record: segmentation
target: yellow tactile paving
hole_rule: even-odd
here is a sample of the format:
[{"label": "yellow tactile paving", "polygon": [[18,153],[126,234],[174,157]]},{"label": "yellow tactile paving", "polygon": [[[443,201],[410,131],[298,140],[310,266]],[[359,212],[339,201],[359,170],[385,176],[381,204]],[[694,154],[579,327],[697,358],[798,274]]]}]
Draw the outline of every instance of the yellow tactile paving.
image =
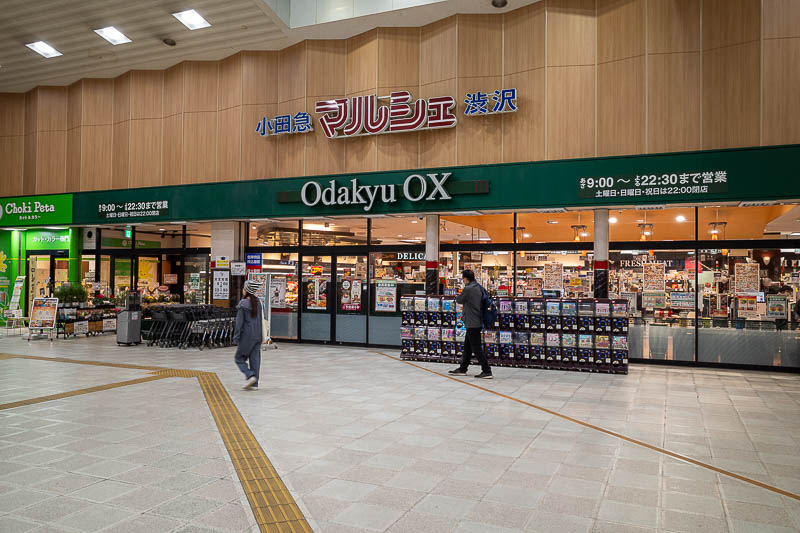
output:
[{"label": "yellow tactile paving", "polygon": [[435,371],[425,367],[382,352],[374,352],[389,359],[401,362],[430,373],[474,388],[500,397],[541,411],[557,417],[603,433],[668,456],[718,473],[773,492],[800,501],[800,495],[758,481],[672,451],[661,448],[601,427],[574,418],[544,407],[510,396],[452,376]]},{"label": "yellow tactile paving", "polygon": [[7,354],[0,354],[0,360],[14,358],[144,370],[149,370],[152,376],[46,396],[0,405],[0,410],[54,400],[141,383],[174,377],[183,378],[197,378],[201,387],[261,531],[267,533],[312,533],[311,527],[249,428],[216,374],[209,372],[117,363],[111,363],[61,358]]}]

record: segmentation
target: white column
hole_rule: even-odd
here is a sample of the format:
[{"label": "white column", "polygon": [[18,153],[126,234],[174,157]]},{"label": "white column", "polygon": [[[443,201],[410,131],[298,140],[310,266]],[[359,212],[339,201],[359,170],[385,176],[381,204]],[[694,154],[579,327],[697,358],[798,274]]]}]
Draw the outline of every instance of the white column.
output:
[{"label": "white column", "polygon": [[[212,222],[211,227],[211,262],[223,257],[231,261],[243,261],[245,244],[242,231],[243,223],[236,221],[226,221],[224,222]],[[241,289],[244,280],[240,277],[232,278],[228,272],[230,282],[229,291],[229,298],[225,300],[213,299],[212,291],[212,300],[215,305],[224,306],[232,306],[237,304],[241,297]],[[243,228],[247,229],[246,222]]]},{"label": "white column", "polygon": [[439,222],[440,218],[439,215],[426,215],[426,249],[425,253],[426,265],[426,294],[431,295],[438,295],[438,276],[439,244]]},{"label": "white column", "polygon": [[608,280],[609,224],[609,209],[594,209],[594,296],[597,298],[608,298]]}]

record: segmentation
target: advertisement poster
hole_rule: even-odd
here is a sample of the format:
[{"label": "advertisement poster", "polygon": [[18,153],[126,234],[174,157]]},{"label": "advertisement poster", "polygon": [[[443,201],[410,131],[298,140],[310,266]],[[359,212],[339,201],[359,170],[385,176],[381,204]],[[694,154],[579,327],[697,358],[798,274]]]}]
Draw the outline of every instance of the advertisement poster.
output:
[{"label": "advertisement poster", "polygon": [[543,290],[557,290],[561,291],[563,288],[563,266],[559,263],[548,263],[544,265],[544,273]]},{"label": "advertisement poster", "polygon": [[178,275],[176,274],[164,274],[163,277],[163,284],[166,285],[173,285],[178,283]]},{"label": "advertisement poster", "polygon": [[642,296],[642,305],[644,309],[666,309],[667,305],[667,296],[665,291],[645,291]]},{"label": "advertisement poster", "polygon": [[670,292],[670,308],[680,310],[694,310],[695,304],[695,293],[691,292]]},{"label": "advertisement poster", "polygon": [[262,266],[262,253],[247,253],[245,256],[246,269],[251,270],[261,270]]},{"label": "advertisement poster", "polygon": [[738,296],[738,304],[737,313],[739,317],[746,318],[756,318],[758,315],[758,308],[757,295],[753,294],[754,295],[744,295]]},{"label": "advertisement poster", "polygon": [[759,278],[759,263],[735,263],[735,293],[737,296],[742,295],[748,295],[757,293],[760,289]]},{"label": "advertisement poster", "polygon": [[213,274],[212,297],[215,300],[226,300],[230,298],[230,271],[226,270],[214,270]]},{"label": "advertisement poster", "polygon": [[637,305],[637,292],[620,292],[620,298],[628,300],[628,309],[632,316],[640,316],[640,311]]},{"label": "advertisement poster", "polygon": [[323,272],[323,267],[320,265],[313,265],[311,266],[310,267],[310,271],[312,275],[318,276],[322,274]]},{"label": "advertisement poster", "polygon": [[55,328],[58,304],[58,298],[34,298],[31,308],[29,328],[34,329],[50,329]]},{"label": "advertisement poster", "polygon": [[787,319],[788,315],[788,298],[784,295],[773,295],[771,294],[766,296],[767,310],[767,317],[778,319]]},{"label": "advertisement poster", "polygon": [[643,263],[643,291],[665,291],[665,263]]},{"label": "advertisement poster", "polygon": [[236,276],[245,276],[247,271],[245,262],[230,262],[231,275]]},{"label": "advertisement poster", "polygon": [[361,311],[361,296],[363,283],[361,279],[355,278],[344,278],[341,283],[340,288],[340,309],[343,311]]},{"label": "advertisement poster", "polygon": [[189,283],[191,291],[192,290],[199,290],[201,285],[200,274],[198,273],[190,273],[190,279]]},{"label": "advertisement poster", "polygon": [[269,290],[270,298],[270,306],[273,308],[286,308],[287,278],[284,276],[272,276],[270,280],[270,286]]},{"label": "advertisement poster", "polygon": [[320,276],[306,279],[306,308],[309,310],[327,310],[327,279]]},{"label": "advertisement poster", "polygon": [[397,308],[397,283],[393,280],[381,280],[376,281],[375,288],[376,293],[375,308],[375,312],[396,312]]},{"label": "advertisement poster", "polygon": [[117,328],[117,321],[114,317],[109,319],[103,319],[102,323],[103,325],[103,331],[106,332],[115,331]]},{"label": "advertisement poster", "polygon": [[83,320],[74,322],[74,333],[77,337],[77,335],[87,335],[89,332],[89,325],[88,321]]},{"label": "advertisement poster", "polygon": [[252,272],[252,270],[249,274],[248,279],[257,282],[259,285],[256,295],[258,298],[263,300],[266,296],[267,273]]}]

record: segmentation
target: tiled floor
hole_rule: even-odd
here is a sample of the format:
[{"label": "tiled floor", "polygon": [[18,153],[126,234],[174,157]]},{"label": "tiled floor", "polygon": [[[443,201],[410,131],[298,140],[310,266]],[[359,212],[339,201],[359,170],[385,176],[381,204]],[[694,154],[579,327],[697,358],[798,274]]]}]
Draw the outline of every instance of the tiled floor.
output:
[{"label": "tiled floor", "polygon": [[[747,532],[800,531],[800,501],[668,456],[505,398],[361,349],[284,344],[264,356],[260,391],[239,391],[242,379],[232,361],[233,350],[189,351],[117,346],[110,337],[27,344],[18,338],[0,338],[0,352],[216,371],[252,430],[316,531],[468,532],[543,531],[559,532],[722,531]],[[254,520],[196,380],[174,378],[0,411],[0,531],[241,531],[256,530]],[[635,365],[628,376],[600,375],[496,368],[494,381],[479,383],[489,389],[687,456],[795,494],[800,493],[800,376]],[[0,360],[0,403],[143,377],[146,371],[14,359]],[[422,365],[443,372],[441,365]]]}]

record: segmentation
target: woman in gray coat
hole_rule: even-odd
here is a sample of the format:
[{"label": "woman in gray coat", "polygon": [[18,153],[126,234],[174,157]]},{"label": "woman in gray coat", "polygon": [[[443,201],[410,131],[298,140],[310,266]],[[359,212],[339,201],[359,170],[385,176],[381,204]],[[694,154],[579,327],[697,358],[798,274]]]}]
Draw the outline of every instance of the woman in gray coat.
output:
[{"label": "woman in gray coat", "polygon": [[249,280],[244,283],[243,297],[237,307],[237,312],[234,336],[234,343],[238,344],[235,356],[235,362],[246,378],[244,390],[254,390],[258,388],[258,384],[260,368],[260,353],[262,341],[262,307],[256,295],[261,285],[253,280]]}]

